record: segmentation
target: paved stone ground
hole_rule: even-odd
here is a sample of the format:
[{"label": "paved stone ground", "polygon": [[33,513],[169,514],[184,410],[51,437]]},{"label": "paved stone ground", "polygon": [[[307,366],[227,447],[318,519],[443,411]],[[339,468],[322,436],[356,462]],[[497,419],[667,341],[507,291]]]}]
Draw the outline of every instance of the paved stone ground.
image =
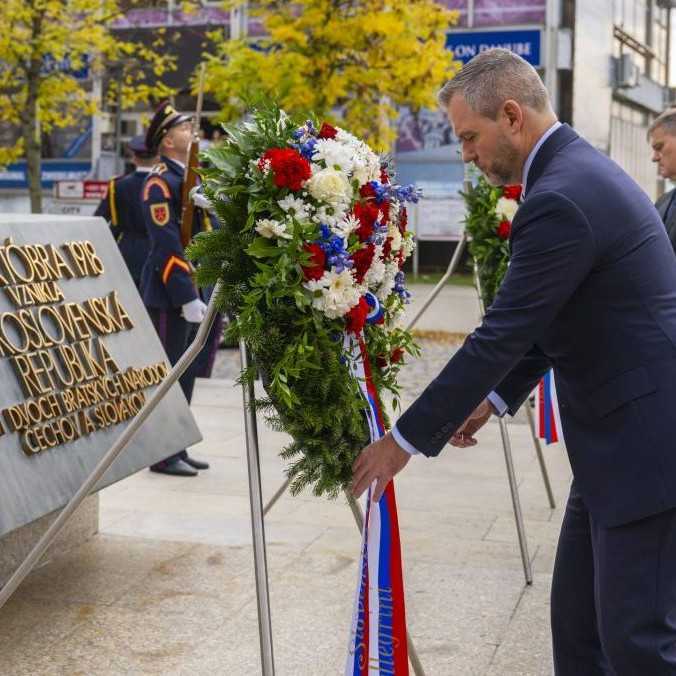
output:
[{"label": "paved stone ground", "polygon": [[[210,461],[213,468],[194,479],[178,479],[142,472],[101,492],[101,533],[86,544],[34,572],[0,614],[0,673],[15,676],[165,674],[179,676],[260,674],[248,496],[240,391],[230,378],[199,381],[192,406],[205,438],[193,453]],[[447,449],[437,460],[414,458],[397,481],[409,628],[428,676],[539,676],[551,673],[548,597],[556,541],[562,509],[549,510],[527,425],[509,425],[535,580],[533,586],[525,588],[497,424],[490,423],[475,449]],[[298,497],[283,496],[266,520],[276,672],[280,676],[326,676],[342,673],[357,567],[359,536],[344,500],[328,501],[305,494]],[[406,400],[410,401],[447,360],[453,347],[423,340],[424,356],[403,371]],[[261,465],[264,497],[269,498],[283,481],[283,467],[277,455],[285,437],[261,428]],[[554,445],[546,450],[556,498],[562,506],[571,478],[563,448]],[[236,371],[236,350],[219,353],[219,374],[232,378]],[[442,330],[430,321],[425,330]]]}]

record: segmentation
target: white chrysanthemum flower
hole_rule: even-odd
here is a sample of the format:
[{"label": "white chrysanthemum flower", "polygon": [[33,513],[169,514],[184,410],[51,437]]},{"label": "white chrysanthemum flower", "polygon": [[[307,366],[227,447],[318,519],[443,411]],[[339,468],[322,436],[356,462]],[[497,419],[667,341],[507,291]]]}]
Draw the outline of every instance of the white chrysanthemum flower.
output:
[{"label": "white chrysanthemum flower", "polygon": [[[313,307],[320,310],[327,316],[333,319],[345,316],[359,301],[362,293],[355,283],[354,277],[348,269],[338,272],[333,267],[330,271],[326,271],[320,280],[309,280],[304,283],[304,287],[313,293]],[[321,291],[321,297],[317,292]]]},{"label": "white chrysanthemum flower", "polygon": [[385,301],[392,292],[395,285],[395,278],[400,269],[396,262],[385,263],[385,272],[380,286],[376,292],[377,298],[381,301]]},{"label": "white chrysanthemum flower", "polygon": [[338,170],[346,174],[352,170],[353,162],[353,154],[350,148],[331,139],[319,139],[315,145],[312,158],[314,162],[323,162],[327,168]]},{"label": "white chrysanthemum flower", "polygon": [[388,229],[388,236],[391,241],[391,252],[397,252],[401,249],[403,241],[402,235],[397,227],[391,227],[391,225]]},{"label": "white chrysanthemum flower", "polygon": [[498,216],[505,220],[512,221],[518,209],[518,205],[517,201],[510,198],[500,197],[496,205],[496,212]]},{"label": "white chrysanthemum flower", "polygon": [[313,206],[309,204],[302,199],[296,197],[292,194],[290,194],[282,200],[278,200],[278,206],[286,213],[300,221],[309,218]]},{"label": "white chrysanthemum flower", "polygon": [[292,235],[287,230],[287,224],[271,219],[259,219],[256,223],[255,230],[262,236],[266,238],[281,238],[290,239]]},{"label": "white chrysanthemum flower", "polygon": [[342,128],[338,127],[335,139],[337,142],[353,148],[358,147],[362,142],[356,137]]},{"label": "white chrysanthemum flower", "polygon": [[331,206],[321,206],[316,210],[316,215],[312,220],[317,223],[322,223],[327,225],[332,228],[336,227],[338,223],[344,219],[347,212],[346,208],[342,206],[339,208],[335,208]]},{"label": "white chrysanthemum flower", "polygon": [[309,192],[312,196],[319,201],[324,202],[336,208],[343,208],[351,202],[353,193],[353,189],[345,174],[332,168],[326,168],[312,175],[306,185]]},{"label": "white chrysanthemum flower", "polygon": [[385,264],[383,260],[383,248],[381,244],[375,247],[373,259],[369,268],[364,278],[364,283],[368,289],[377,289],[381,284],[385,275]]},{"label": "white chrysanthemum flower", "polygon": [[352,174],[354,178],[358,180],[360,185],[376,180],[380,180],[380,159],[378,155],[372,151],[369,146],[351,134],[339,128],[335,140],[349,149],[352,162]]},{"label": "white chrysanthemum flower", "polygon": [[348,238],[350,234],[357,230],[360,226],[360,221],[354,217],[352,213],[347,213],[331,227],[332,232],[337,235],[346,239]]},{"label": "white chrysanthemum flower", "polygon": [[402,248],[404,256],[404,259],[407,259],[412,253],[415,247],[415,244],[411,236],[407,236],[402,238]]}]

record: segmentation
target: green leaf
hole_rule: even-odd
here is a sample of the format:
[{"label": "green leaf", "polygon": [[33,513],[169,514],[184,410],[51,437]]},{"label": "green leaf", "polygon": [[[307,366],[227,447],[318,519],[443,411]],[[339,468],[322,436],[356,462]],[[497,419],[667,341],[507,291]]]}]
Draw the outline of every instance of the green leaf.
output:
[{"label": "green leaf", "polygon": [[279,247],[270,239],[262,237],[256,237],[250,245],[246,249],[247,254],[255,258],[271,258],[278,257],[283,253],[283,249]]}]

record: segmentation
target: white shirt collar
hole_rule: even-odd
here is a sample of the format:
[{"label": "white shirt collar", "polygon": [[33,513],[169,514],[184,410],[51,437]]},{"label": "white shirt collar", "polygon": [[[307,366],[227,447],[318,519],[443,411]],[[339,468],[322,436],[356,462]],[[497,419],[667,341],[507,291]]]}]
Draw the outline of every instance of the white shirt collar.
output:
[{"label": "white shirt collar", "polygon": [[152,167],[136,167],[135,170],[138,173],[150,173],[152,169]]},{"label": "white shirt collar", "polygon": [[522,177],[522,198],[525,197],[528,175],[532,164],[537,153],[546,140],[560,127],[563,125],[558,119],[551,127],[547,129],[534,146],[527,158],[523,168]]}]

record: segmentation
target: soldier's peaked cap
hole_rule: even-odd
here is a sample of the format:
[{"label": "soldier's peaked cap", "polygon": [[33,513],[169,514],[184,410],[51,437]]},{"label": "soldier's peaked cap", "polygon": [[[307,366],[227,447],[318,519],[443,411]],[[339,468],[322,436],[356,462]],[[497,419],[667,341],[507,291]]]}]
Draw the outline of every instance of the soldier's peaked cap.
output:
[{"label": "soldier's peaked cap", "polygon": [[146,136],[146,146],[150,149],[157,149],[162,139],[169,129],[182,123],[191,120],[192,116],[180,113],[176,111],[169,101],[163,101],[157,108],[148,128]]}]

